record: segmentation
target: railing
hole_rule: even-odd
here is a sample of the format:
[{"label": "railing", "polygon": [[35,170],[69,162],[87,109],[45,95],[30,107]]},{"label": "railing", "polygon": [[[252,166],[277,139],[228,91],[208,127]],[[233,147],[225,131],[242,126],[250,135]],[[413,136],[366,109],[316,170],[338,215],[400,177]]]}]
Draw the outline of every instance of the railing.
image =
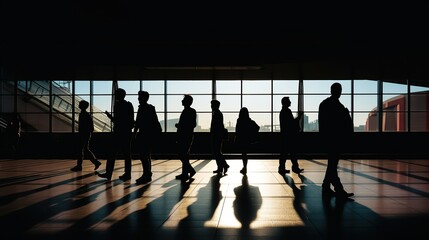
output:
[{"label": "railing", "polygon": [[[52,107],[54,111],[60,113],[66,117],[67,121],[72,125],[72,115],[73,99],[69,91],[58,84],[52,81]],[[49,92],[50,85],[49,81],[18,81],[17,83],[18,89],[24,92],[29,96],[31,96],[38,100],[39,102],[48,107],[50,106],[50,90]],[[110,123],[110,119],[103,115],[93,117],[94,125],[94,130],[97,132],[108,132],[111,130]],[[78,108],[79,102],[83,99],[78,96],[75,96],[75,112],[79,113],[80,109]],[[94,106],[92,106],[95,112],[102,112],[101,110]]]}]

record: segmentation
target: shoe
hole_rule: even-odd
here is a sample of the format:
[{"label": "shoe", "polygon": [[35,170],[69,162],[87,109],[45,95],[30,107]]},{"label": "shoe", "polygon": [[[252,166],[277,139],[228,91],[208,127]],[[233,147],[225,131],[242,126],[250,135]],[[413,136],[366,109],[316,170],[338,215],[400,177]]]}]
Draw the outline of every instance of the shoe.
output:
[{"label": "shoe", "polygon": [[111,180],[111,176],[108,176],[106,173],[102,174],[98,173],[100,174],[97,174],[98,176],[102,178],[106,178],[107,180]]},{"label": "shoe", "polygon": [[98,169],[100,167],[101,163],[99,160],[98,162],[97,162],[93,165],[96,165],[94,167],[94,171]]},{"label": "shoe", "polygon": [[282,168],[278,168],[278,172],[280,175],[284,175],[291,172],[289,171],[291,170],[289,170]]},{"label": "shoe", "polygon": [[240,173],[245,174],[247,174],[247,168],[242,168],[240,171]]},{"label": "shoe", "polygon": [[213,173],[215,173],[219,174],[223,172],[222,169],[216,169],[218,170],[214,170]]},{"label": "shoe", "polygon": [[305,170],[303,169],[298,168],[300,167],[292,167],[292,171],[297,174],[299,174]]},{"label": "shoe", "polygon": [[350,197],[354,196],[354,193],[348,193],[345,191],[339,191],[341,192],[336,192],[335,194],[337,198],[345,199]]},{"label": "shoe", "polygon": [[179,180],[187,180],[189,178],[188,174],[180,174],[181,175],[177,175],[175,178]]},{"label": "shoe", "polygon": [[227,164],[223,167],[224,171],[224,174],[226,174],[228,170],[229,167],[231,167]]},{"label": "shoe", "polygon": [[131,175],[125,174],[120,176],[119,175],[119,179],[123,181],[127,181],[131,179]]},{"label": "shoe", "polygon": [[196,173],[195,169],[192,168],[189,173],[189,178],[192,178]]},{"label": "shoe", "polygon": [[141,176],[140,178],[136,179],[136,183],[139,184],[144,184],[149,182],[153,180],[152,179],[150,176]]},{"label": "shoe", "polygon": [[69,170],[76,172],[77,171],[82,171],[82,166],[78,165],[75,166]]},{"label": "shoe", "polygon": [[336,193],[336,192],[329,188],[322,188],[322,194],[323,196],[327,196],[331,197],[335,195]]}]

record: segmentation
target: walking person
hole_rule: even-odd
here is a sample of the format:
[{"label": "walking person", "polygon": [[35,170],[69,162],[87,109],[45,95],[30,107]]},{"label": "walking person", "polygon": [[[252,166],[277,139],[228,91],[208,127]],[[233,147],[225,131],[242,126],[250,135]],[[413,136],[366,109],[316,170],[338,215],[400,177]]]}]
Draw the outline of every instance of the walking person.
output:
[{"label": "walking person", "polygon": [[220,102],[217,100],[212,100],[211,103],[212,115],[210,131],[211,135],[211,145],[213,154],[217,165],[217,169],[212,172],[218,174],[223,172],[225,174],[230,166],[228,165],[224,156],[222,152],[222,146],[225,133],[225,129],[223,121],[223,115],[219,108],[220,108]]},{"label": "walking person", "polygon": [[179,156],[180,160],[182,164],[182,173],[176,176],[176,179],[185,180],[191,178],[197,173],[190,163],[189,159],[189,155],[190,149],[192,145],[194,136],[194,129],[196,126],[196,110],[190,106],[193,104],[193,99],[191,95],[184,95],[182,101],[182,105],[184,108],[181,113],[179,120],[180,121],[174,125],[177,129],[177,140]]},{"label": "walking person", "polygon": [[94,153],[90,150],[89,146],[92,134],[94,130],[94,126],[92,118],[87,111],[88,106],[89,108],[89,104],[86,100],[81,100],[78,106],[81,111],[80,111],[78,119],[78,127],[79,147],[80,151],[76,166],[73,167],[69,170],[74,171],[81,171],[84,157],[86,152],[88,155],[89,159],[94,165],[94,171],[98,169],[101,164],[101,162],[95,157]]},{"label": "walking person", "polygon": [[151,159],[151,155],[154,144],[157,142],[159,136],[162,131],[162,129],[157,116],[156,111],[154,106],[148,103],[149,97],[149,93],[146,91],[138,91],[138,98],[139,104],[134,130],[134,138],[138,144],[138,147],[143,170],[143,174],[140,178],[136,179],[136,184],[143,184],[152,181]]},{"label": "walking person", "polygon": [[250,118],[248,108],[244,107],[240,109],[239,116],[236,123],[236,133],[235,144],[242,153],[242,157],[243,167],[239,172],[243,174],[247,174],[247,167],[248,159],[247,154],[250,149],[251,144],[256,141],[257,134],[259,130],[259,125],[255,121]]},{"label": "walking person", "polygon": [[125,100],[126,92],[123,88],[118,88],[115,92],[115,103],[114,108],[113,115],[106,111],[105,110],[105,114],[110,118],[113,123],[113,138],[109,150],[111,151],[108,156],[107,161],[106,172],[103,174],[98,174],[99,177],[104,178],[110,180],[112,176],[117,155],[121,149],[123,153],[125,159],[125,169],[124,174],[119,177],[122,181],[126,181],[131,179],[131,148],[132,130],[134,126],[134,110],[133,106],[131,102]]},{"label": "walking person", "polygon": [[[338,168],[340,150],[349,139],[348,139],[353,131],[353,123],[349,111],[339,100],[342,93],[342,87],[340,83],[336,82],[331,85],[331,96],[322,101],[319,106],[318,121],[319,119],[319,131],[324,139],[324,143],[328,144],[327,148],[328,152],[328,162],[322,186],[322,194],[325,196],[335,196],[339,198],[348,198],[354,195],[353,193],[349,193],[345,191],[338,175],[337,166]],[[333,185],[335,192],[329,187]]]},{"label": "walking person", "polygon": [[304,170],[299,167],[298,159],[297,159],[295,151],[297,138],[300,131],[300,127],[299,122],[302,117],[303,113],[299,112],[297,117],[295,119],[290,109],[291,102],[289,97],[283,97],[281,101],[282,105],[282,108],[279,116],[280,124],[281,142],[282,140],[278,171],[279,174],[283,175],[291,171],[286,169],[286,160],[289,154],[291,159],[292,167],[292,172],[299,174]]}]

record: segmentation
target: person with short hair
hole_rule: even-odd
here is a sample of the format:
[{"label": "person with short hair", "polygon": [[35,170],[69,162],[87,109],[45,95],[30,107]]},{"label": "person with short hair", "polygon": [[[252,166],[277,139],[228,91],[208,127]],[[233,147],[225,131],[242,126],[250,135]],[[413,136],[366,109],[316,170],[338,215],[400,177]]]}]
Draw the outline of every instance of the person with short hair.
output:
[{"label": "person with short hair", "polygon": [[194,136],[194,129],[196,126],[196,110],[190,106],[193,104],[193,96],[185,94],[182,100],[182,105],[184,108],[181,113],[179,120],[180,121],[174,125],[177,129],[177,141],[180,161],[182,162],[182,173],[176,176],[176,179],[187,180],[191,178],[197,173],[190,163],[189,158],[190,149],[192,145]]},{"label": "person with short hair", "polygon": [[139,104],[134,130],[134,138],[138,144],[138,148],[142,165],[143,170],[143,174],[140,178],[136,179],[136,184],[143,184],[152,181],[151,155],[154,145],[162,131],[162,129],[157,116],[155,107],[148,103],[149,97],[149,93],[146,91],[138,91],[138,98]]},{"label": "person with short hair", "polygon": [[[347,193],[344,189],[338,174],[339,153],[345,142],[348,142],[350,136],[353,131],[353,123],[349,111],[339,100],[342,93],[342,87],[340,83],[336,82],[331,85],[330,93],[331,91],[331,96],[322,101],[319,106],[318,118],[319,124],[319,130],[325,143],[327,144],[328,160],[326,171],[322,186],[322,196],[335,196],[338,198],[348,198],[354,195],[353,193]],[[333,185],[335,192],[330,187],[330,185]]]},{"label": "person with short hair", "polygon": [[223,172],[224,174],[228,171],[229,165],[228,165],[224,156],[222,152],[222,146],[225,133],[225,129],[223,121],[223,115],[220,109],[220,102],[217,100],[211,100],[212,116],[210,129],[211,137],[211,146],[214,157],[217,165],[217,169],[212,172],[219,174]]},{"label": "person with short hair", "polygon": [[298,160],[295,153],[297,144],[296,143],[298,135],[300,131],[300,126],[299,122],[302,117],[303,113],[299,112],[297,117],[295,119],[290,109],[291,102],[289,97],[283,97],[281,101],[282,105],[282,108],[279,116],[280,124],[281,142],[282,140],[280,155],[278,171],[279,174],[283,175],[291,171],[286,169],[286,159],[289,154],[292,165],[291,169],[295,173],[299,174],[305,169],[301,169],[299,166]]},{"label": "person with short hair", "polygon": [[98,169],[101,164],[101,162],[96,158],[94,153],[90,150],[89,146],[92,134],[94,130],[94,126],[92,118],[87,111],[88,106],[89,108],[89,104],[86,100],[81,100],[78,105],[81,112],[79,113],[78,124],[79,150],[80,148],[79,157],[77,161],[77,165],[70,169],[72,171],[81,171],[85,152],[87,152],[90,160],[94,165],[94,171]]},{"label": "person with short hair", "polygon": [[115,162],[118,152],[122,150],[125,160],[125,170],[123,175],[119,176],[119,180],[126,181],[131,179],[131,150],[132,130],[134,126],[134,109],[132,103],[126,100],[125,101],[126,92],[123,88],[118,88],[115,92],[115,103],[114,108],[113,115],[106,111],[105,110],[105,114],[110,118],[113,123],[113,137],[109,151],[110,151],[107,161],[106,172],[103,174],[98,174],[99,177],[109,180],[111,179],[114,169]]}]

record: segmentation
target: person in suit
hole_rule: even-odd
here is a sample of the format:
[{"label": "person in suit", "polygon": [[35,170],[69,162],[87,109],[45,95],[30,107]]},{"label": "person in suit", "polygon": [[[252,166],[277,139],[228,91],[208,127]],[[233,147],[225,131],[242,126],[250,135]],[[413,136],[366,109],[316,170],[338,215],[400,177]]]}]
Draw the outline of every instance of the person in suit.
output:
[{"label": "person in suit", "polygon": [[134,126],[134,110],[133,106],[131,102],[125,100],[126,92],[123,88],[118,88],[115,92],[115,101],[113,115],[106,111],[105,110],[105,114],[110,118],[113,123],[113,136],[110,148],[111,151],[108,157],[107,161],[106,172],[103,174],[98,174],[99,177],[109,180],[111,179],[113,173],[116,157],[120,150],[122,150],[124,155],[125,161],[125,170],[124,174],[119,177],[122,181],[126,181],[131,179],[131,150],[132,130]]},{"label": "person in suit", "polygon": [[143,171],[142,176],[136,180],[136,184],[143,184],[152,181],[151,158],[151,153],[155,142],[157,142],[159,136],[162,131],[162,129],[157,116],[155,107],[148,103],[149,97],[149,93],[146,91],[138,91],[138,98],[139,104],[134,130],[134,138],[138,144]]},{"label": "person in suit", "polygon": [[257,134],[259,130],[259,125],[255,121],[250,118],[248,108],[244,107],[240,109],[239,116],[236,123],[236,133],[235,144],[237,148],[241,151],[242,155],[243,168],[239,172],[243,174],[247,174],[247,167],[248,159],[247,154],[249,150],[252,143],[256,141]]},{"label": "person in suit", "polygon": [[[339,161],[339,151],[344,146],[343,144],[348,141],[350,136],[353,131],[353,123],[349,111],[339,100],[342,93],[342,87],[340,83],[337,82],[332,84],[330,90],[331,96],[325,99],[320,103],[318,115],[319,127],[319,132],[327,145],[328,157],[328,162],[322,186],[322,194],[325,196],[334,196],[341,198],[348,198],[354,195],[353,193],[349,193],[345,191],[338,175],[337,169]],[[329,187],[333,185],[335,192]]]},{"label": "person in suit", "polygon": [[89,104],[86,100],[81,100],[78,106],[80,110],[78,121],[78,127],[79,147],[80,151],[76,166],[73,167],[69,170],[74,171],[81,171],[85,152],[88,153],[89,159],[94,165],[94,170],[97,170],[102,163],[96,158],[94,153],[90,150],[89,146],[92,134],[94,130],[93,119],[87,111],[88,106],[89,108]]},{"label": "person in suit", "polygon": [[291,102],[289,97],[283,97],[281,101],[282,104],[282,108],[279,115],[281,139],[282,139],[281,150],[279,162],[278,173],[282,175],[291,172],[286,169],[286,159],[289,153],[292,165],[292,171],[297,174],[301,173],[304,169],[301,169],[299,166],[298,160],[295,154],[295,152],[297,137],[300,131],[300,127],[299,122],[302,117],[302,112],[299,112],[297,117],[295,119],[290,109]]},{"label": "person in suit", "polygon": [[196,126],[196,110],[190,106],[193,104],[193,99],[191,95],[184,95],[182,101],[182,105],[184,108],[181,113],[179,120],[180,121],[174,125],[177,129],[177,140],[179,156],[180,160],[182,164],[182,173],[176,176],[176,179],[185,180],[191,178],[197,173],[190,163],[189,159],[189,155],[190,149],[192,145],[194,136],[194,129]]},{"label": "person in suit", "polygon": [[213,154],[217,165],[217,169],[212,172],[215,173],[226,173],[229,167],[224,156],[222,152],[222,146],[225,133],[225,129],[223,121],[223,115],[219,108],[220,108],[220,102],[217,100],[212,100],[211,103],[212,115],[210,131],[211,135],[211,145]]}]

